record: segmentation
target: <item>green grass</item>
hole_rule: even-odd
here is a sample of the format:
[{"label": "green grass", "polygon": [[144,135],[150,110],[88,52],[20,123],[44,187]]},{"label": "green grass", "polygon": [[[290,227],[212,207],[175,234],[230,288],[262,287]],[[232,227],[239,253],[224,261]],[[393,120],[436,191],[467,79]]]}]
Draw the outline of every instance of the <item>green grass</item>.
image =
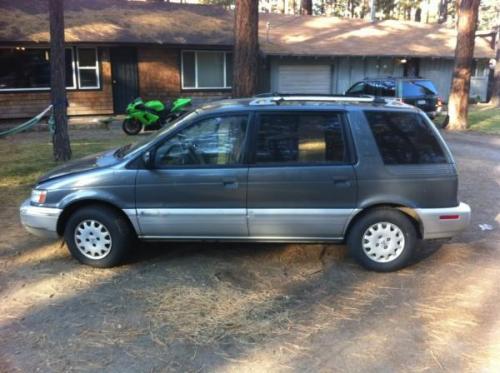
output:
[{"label": "green grass", "polygon": [[[43,132],[30,135],[29,139],[24,135],[15,135],[21,137],[0,140],[0,204],[18,204],[29,195],[30,188],[35,184],[37,179],[45,172],[58,165],[53,159],[52,146],[49,133]],[[131,142],[134,140],[121,135],[115,135],[104,130],[92,130],[102,132],[102,136],[96,136],[89,131],[89,136],[70,140],[74,160],[90,154],[95,153]]]},{"label": "green grass", "polygon": [[500,134],[500,108],[483,107],[477,106],[472,106],[469,110],[469,130],[476,131],[491,134]]},{"label": "green grass", "polygon": [[[493,108],[489,106],[485,106],[471,105],[469,108],[469,116],[468,120],[469,124],[469,130],[472,131],[489,134],[495,134],[500,135],[500,108]],[[447,115],[439,115],[433,120],[440,129]]]}]

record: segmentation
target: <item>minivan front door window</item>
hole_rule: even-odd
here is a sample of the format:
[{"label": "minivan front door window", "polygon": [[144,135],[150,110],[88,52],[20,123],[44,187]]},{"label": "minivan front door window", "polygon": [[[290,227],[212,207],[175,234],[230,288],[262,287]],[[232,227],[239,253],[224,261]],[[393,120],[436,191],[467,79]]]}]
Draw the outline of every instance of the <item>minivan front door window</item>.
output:
[{"label": "minivan front door window", "polygon": [[157,149],[155,157],[155,167],[162,168],[174,166],[192,166],[203,165],[207,166],[214,165],[232,165],[240,163],[246,131],[248,118],[247,115],[228,116],[214,117],[202,120],[187,128],[182,130],[168,140]]}]

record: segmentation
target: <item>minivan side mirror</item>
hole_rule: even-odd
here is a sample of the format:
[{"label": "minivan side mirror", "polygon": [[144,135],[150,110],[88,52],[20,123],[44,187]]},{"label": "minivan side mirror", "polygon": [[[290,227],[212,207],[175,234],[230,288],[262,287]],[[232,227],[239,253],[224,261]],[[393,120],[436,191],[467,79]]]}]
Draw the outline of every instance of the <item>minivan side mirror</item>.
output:
[{"label": "minivan side mirror", "polygon": [[153,167],[153,163],[152,154],[150,150],[149,150],[145,152],[144,152],[142,156],[143,161],[146,168],[148,169],[152,169]]}]

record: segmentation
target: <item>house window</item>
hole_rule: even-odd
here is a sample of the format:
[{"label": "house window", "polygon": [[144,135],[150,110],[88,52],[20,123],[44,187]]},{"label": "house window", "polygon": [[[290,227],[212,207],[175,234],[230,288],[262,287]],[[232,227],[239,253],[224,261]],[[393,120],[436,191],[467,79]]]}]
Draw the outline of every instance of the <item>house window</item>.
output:
[{"label": "house window", "polygon": [[222,89],[231,88],[232,82],[232,53],[228,52],[212,51],[183,51],[182,56],[182,89]]},{"label": "house window", "polygon": [[[0,81],[0,91],[25,91],[50,90],[50,50],[47,48],[33,48],[17,47],[15,48],[0,48]],[[66,48],[65,55],[65,65],[66,89],[95,89],[100,88],[98,55],[96,48]]]},{"label": "house window", "polygon": [[489,70],[488,60],[473,60],[473,66],[472,73],[473,71],[473,76],[478,77],[484,76],[488,76],[489,74],[490,68]]},{"label": "house window", "polygon": [[99,88],[99,70],[97,52],[96,48],[77,48],[77,54],[78,58],[77,60],[78,80],[80,89],[94,89]]},{"label": "house window", "polygon": [[[0,91],[35,90],[46,90],[50,88],[50,53],[49,49],[39,48],[30,48],[19,47],[15,48],[4,48],[0,49],[0,66],[3,66],[0,70]],[[65,57],[66,83],[66,88],[75,88],[75,77],[73,71],[73,50],[67,47]]]}]

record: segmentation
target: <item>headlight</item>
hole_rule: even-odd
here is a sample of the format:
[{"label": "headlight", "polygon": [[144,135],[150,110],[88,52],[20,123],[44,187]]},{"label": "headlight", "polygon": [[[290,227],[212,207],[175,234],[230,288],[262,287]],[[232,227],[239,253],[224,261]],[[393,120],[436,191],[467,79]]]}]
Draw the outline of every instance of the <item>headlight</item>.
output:
[{"label": "headlight", "polygon": [[31,195],[31,202],[39,204],[41,204],[45,203],[47,192],[46,190],[39,190],[33,189]]}]

